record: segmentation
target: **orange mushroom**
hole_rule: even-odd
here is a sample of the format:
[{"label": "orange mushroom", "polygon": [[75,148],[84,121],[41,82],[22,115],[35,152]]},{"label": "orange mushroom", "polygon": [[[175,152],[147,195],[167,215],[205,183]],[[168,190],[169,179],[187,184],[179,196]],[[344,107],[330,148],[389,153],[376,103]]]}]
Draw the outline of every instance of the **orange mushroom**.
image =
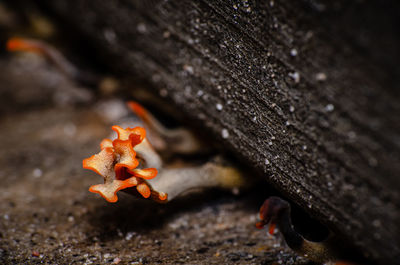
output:
[{"label": "orange mushroom", "polygon": [[83,79],[84,75],[68,60],[64,57],[62,53],[57,50],[56,48],[45,42],[40,40],[25,38],[17,37],[13,37],[7,40],[6,47],[7,51],[12,52],[32,52],[41,55],[53,64],[62,72],[69,77],[76,80],[78,79],[81,81],[89,81],[88,77],[84,77],[88,80]]},{"label": "orange mushroom", "polygon": [[168,150],[169,153],[181,154],[185,154],[189,155],[191,154],[206,153],[210,151],[210,146],[205,143],[197,136],[191,131],[185,128],[181,127],[172,129],[166,127],[161,123],[147,110],[141,105],[137,102],[133,101],[128,101],[127,105],[143,122],[146,128],[148,128],[151,134],[149,137],[152,141],[153,147],[158,151],[164,151]]},{"label": "orange mushroom", "polygon": [[357,255],[352,247],[345,242],[338,236],[332,232],[322,241],[311,241],[303,237],[303,235],[297,231],[292,224],[291,215],[291,205],[286,201],[276,196],[272,196],[265,200],[259,211],[261,221],[256,224],[256,227],[260,229],[269,224],[269,233],[273,235],[275,227],[278,227],[288,246],[297,253],[316,263],[321,263],[335,262],[336,265],[354,265],[356,264],[349,261],[354,261],[358,262],[363,259]]},{"label": "orange mushroom", "polygon": [[40,42],[23,38],[14,37],[12,38],[11,38],[7,41],[6,46],[7,51],[13,52],[18,51],[27,51],[31,52],[42,53],[43,52],[43,48],[40,44]]},{"label": "orange mushroom", "polygon": [[[154,179],[157,175],[158,171],[154,168],[137,168],[139,164],[134,147],[140,145],[145,138],[146,133],[144,129],[140,127],[124,129],[118,126],[113,126],[112,129],[117,132],[118,138],[114,140],[104,139],[100,145],[101,151],[97,154],[83,160],[83,168],[92,170],[104,178],[104,184],[99,184],[91,186],[89,191],[99,194],[109,202],[115,202],[119,199],[116,194],[118,191],[136,186],[137,191],[145,198],[149,198],[152,193],[151,189],[145,180]],[[166,200],[167,196],[163,193],[154,192],[153,192],[157,200]]]},{"label": "orange mushroom", "polygon": [[127,101],[127,106],[139,117],[144,121],[147,123],[149,122],[149,116],[150,116],[146,109],[141,105],[138,103],[134,101],[129,101],[128,103]]},{"label": "orange mushroom", "polygon": [[[241,171],[220,157],[216,157],[207,163],[197,166],[181,167],[177,168],[164,166],[162,159],[158,153],[159,149],[156,148],[148,141],[145,128],[138,127],[125,129],[116,125],[111,127],[117,134],[117,139],[113,140],[107,139],[102,140],[100,144],[101,152],[89,158],[83,160],[83,167],[94,171],[104,177],[104,184],[98,184],[90,187],[89,191],[99,194],[110,202],[118,201],[117,192],[121,190],[160,202],[166,202],[182,194],[186,194],[190,191],[214,187],[226,189],[233,189],[248,186],[249,181],[245,179]],[[186,154],[199,151],[200,142],[186,129],[182,128],[174,129],[167,129],[161,123],[139,104],[134,102],[129,102],[128,106],[136,113],[159,139],[165,142],[165,147],[169,152]]]}]

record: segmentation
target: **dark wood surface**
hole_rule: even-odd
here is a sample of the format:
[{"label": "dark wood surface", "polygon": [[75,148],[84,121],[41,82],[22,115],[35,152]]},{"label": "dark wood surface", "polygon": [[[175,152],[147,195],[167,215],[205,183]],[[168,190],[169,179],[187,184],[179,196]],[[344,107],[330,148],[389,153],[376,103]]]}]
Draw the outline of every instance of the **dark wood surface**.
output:
[{"label": "dark wood surface", "polygon": [[399,38],[396,13],[399,4],[394,1],[381,2],[317,1],[135,1],[51,0],[39,2],[43,8],[84,36],[81,40],[94,48],[100,58],[115,71],[148,82],[154,94],[160,95],[186,114],[189,124],[195,123],[217,141],[224,143],[235,156],[254,168],[276,188],[318,219],[362,249],[365,255],[383,263],[400,261],[400,202],[399,198],[400,180],[400,110],[398,84],[400,71],[397,66]]}]

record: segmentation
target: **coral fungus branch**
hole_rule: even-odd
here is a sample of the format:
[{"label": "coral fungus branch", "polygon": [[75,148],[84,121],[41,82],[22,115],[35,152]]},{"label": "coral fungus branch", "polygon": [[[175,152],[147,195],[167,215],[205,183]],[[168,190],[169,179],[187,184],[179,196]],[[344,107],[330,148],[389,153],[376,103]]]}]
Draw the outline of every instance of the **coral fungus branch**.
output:
[{"label": "coral fungus branch", "polygon": [[190,131],[186,129],[182,128],[171,129],[167,128],[162,124],[148,111],[144,107],[138,103],[133,101],[128,101],[127,105],[145,124],[153,133],[152,135],[154,139],[154,147],[158,150],[163,150],[168,149],[169,152],[184,154],[191,154],[197,152],[202,152],[207,150],[208,146],[204,144]]}]

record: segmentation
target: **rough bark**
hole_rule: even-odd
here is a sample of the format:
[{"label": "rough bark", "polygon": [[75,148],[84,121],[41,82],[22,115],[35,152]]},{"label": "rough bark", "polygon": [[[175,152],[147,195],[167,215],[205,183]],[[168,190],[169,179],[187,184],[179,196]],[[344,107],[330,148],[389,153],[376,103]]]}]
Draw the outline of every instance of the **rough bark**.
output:
[{"label": "rough bark", "polygon": [[260,172],[270,183],[336,232],[345,236],[363,250],[365,255],[382,263],[398,263],[400,259],[399,179],[400,163],[399,94],[396,88],[399,70],[396,66],[399,42],[394,25],[398,4],[394,1],[383,4],[379,1],[352,3],[348,1],[179,1],[144,1],[42,0],[41,6],[66,21],[90,41],[115,70],[130,74],[151,84],[155,93],[160,94],[184,112],[232,150],[235,155]]}]

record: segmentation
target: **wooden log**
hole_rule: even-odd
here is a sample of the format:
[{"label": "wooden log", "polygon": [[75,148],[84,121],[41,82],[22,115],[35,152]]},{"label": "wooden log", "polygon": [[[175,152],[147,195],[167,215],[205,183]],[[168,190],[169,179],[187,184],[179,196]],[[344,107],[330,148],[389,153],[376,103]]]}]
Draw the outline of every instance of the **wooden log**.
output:
[{"label": "wooden log", "polygon": [[272,1],[159,1],[41,0],[40,5],[81,33],[96,49],[115,71],[120,71],[148,81],[154,89],[153,93],[160,95],[184,112],[188,118],[199,123],[204,130],[214,133],[215,140],[223,142],[240,159],[257,170],[275,187],[333,230],[353,242],[368,257],[383,264],[400,264],[400,213],[399,209],[400,135],[399,94],[396,90],[399,71],[396,67],[399,41],[395,34],[396,9],[399,5],[393,1],[382,4],[377,1],[350,3],[346,1],[295,1],[288,0]]}]

